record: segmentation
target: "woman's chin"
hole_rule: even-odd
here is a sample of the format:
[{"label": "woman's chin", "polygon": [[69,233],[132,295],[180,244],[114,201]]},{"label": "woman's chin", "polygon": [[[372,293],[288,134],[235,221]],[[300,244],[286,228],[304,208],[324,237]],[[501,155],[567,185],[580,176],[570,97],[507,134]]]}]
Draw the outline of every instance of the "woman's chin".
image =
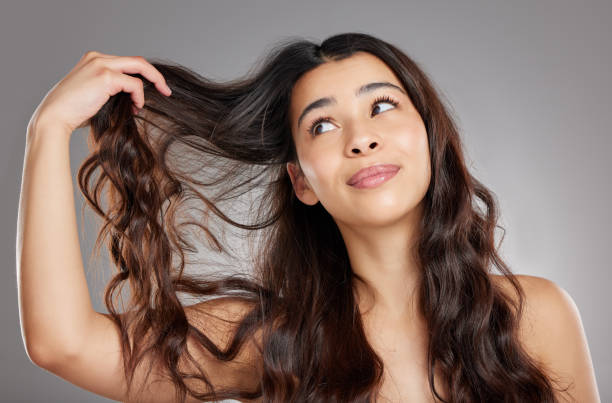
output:
[{"label": "woman's chin", "polygon": [[405,206],[392,205],[388,205],[383,208],[353,208],[351,216],[347,216],[346,210],[339,216],[335,216],[347,226],[358,228],[379,228],[390,227],[404,223],[414,218],[415,208],[405,208]]}]

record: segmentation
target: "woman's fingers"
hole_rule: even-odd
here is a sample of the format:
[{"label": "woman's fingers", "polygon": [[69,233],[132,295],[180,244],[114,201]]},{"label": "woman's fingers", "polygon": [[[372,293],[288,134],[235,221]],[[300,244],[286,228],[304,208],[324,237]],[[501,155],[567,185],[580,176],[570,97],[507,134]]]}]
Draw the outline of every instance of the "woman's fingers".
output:
[{"label": "woman's fingers", "polygon": [[167,95],[171,95],[171,90],[167,84],[165,79],[161,73],[151,64],[144,58],[140,56],[126,56],[122,57],[118,57],[109,59],[104,59],[103,63],[108,67],[122,73],[136,74],[140,74],[149,81],[155,84],[156,88],[163,94]]},{"label": "woman's fingers", "polygon": [[113,84],[114,88],[112,88],[113,93],[115,94],[121,91],[126,92],[131,94],[131,98],[135,105],[139,109],[143,107],[145,102],[144,95],[143,87],[143,83],[141,79],[123,74],[117,73],[117,77],[113,80]]},{"label": "woman's fingers", "polygon": [[[58,126],[69,133],[79,127],[97,113],[110,97],[122,91],[129,93],[135,107],[142,108],[146,102],[143,88],[145,79],[154,84],[157,89],[164,95],[168,96],[172,93],[162,74],[142,56],[120,56],[108,55],[93,51],[84,54],[72,70],[49,91],[33,115],[31,120],[37,125],[41,124]],[[138,73],[142,78],[131,76]]]}]

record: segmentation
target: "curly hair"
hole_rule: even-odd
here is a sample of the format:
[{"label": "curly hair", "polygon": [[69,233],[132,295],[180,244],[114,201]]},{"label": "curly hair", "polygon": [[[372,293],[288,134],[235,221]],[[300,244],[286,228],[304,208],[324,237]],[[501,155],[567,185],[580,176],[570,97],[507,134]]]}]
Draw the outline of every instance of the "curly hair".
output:
[{"label": "curly hair", "polygon": [[[117,93],[90,121],[90,135],[95,147],[79,169],[77,182],[88,203],[104,220],[95,243],[98,249],[105,239],[116,269],[105,290],[105,305],[121,332],[125,374],[131,386],[133,371],[146,354],[167,368],[182,403],[187,393],[201,400],[262,398],[267,402],[373,402],[382,382],[383,362],[367,341],[353,291],[355,280],[343,239],[333,218],[319,203],[310,207],[297,200],[285,164],[298,160],[288,115],[292,87],[303,74],[324,63],[343,59],[364,51],[381,59],[397,76],[426,125],[431,161],[432,179],[426,193],[415,252],[423,272],[417,300],[428,327],[427,358],[431,395],[443,402],[555,402],[552,382],[538,362],[523,349],[516,336],[525,297],[519,281],[498,255],[495,240],[499,209],[493,193],[467,171],[458,131],[437,90],[417,63],[394,45],[361,32],[335,34],[319,44],[297,37],[276,44],[258,65],[239,80],[217,83],[173,62],[152,61],[172,89],[172,97],[166,98],[144,79],[147,103],[140,115],[132,115],[129,93]],[[256,331],[261,331],[261,377],[257,390],[227,389],[215,390],[202,369],[193,374],[179,371],[177,364],[184,355],[195,361],[186,348],[187,337],[193,337],[219,361],[231,362]],[[186,255],[198,252],[186,228],[201,228],[210,250],[232,259],[235,255],[221,237],[224,222],[258,239],[249,271],[231,273],[187,274]],[[240,321],[226,349],[219,347],[187,319],[179,293],[205,299],[231,295],[253,307]],[[491,266],[496,266],[517,292],[518,299],[511,298],[490,280]],[[129,319],[117,311],[117,293],[126,282],[130,286]],[[447,396],[442,396],[434,384],[434,368],[449,388]],[[202,380],[208,387],[203,391],[187,386],[186,378]],[[181,207],[186,204],[190,213],[201,212],[201,216],[181,221]],[[237,201],[246,194],[253,198],[241,208]],[[240,219],[231,218],[231,210],[239,210]],[[148,331],[153,334],[149,344],[143,341]],[[204,204],[203,209],[194,208],[190,201]],[[127,332],[134,328],[133,346]],[[108,186],[108,199],[102,192]]]}]

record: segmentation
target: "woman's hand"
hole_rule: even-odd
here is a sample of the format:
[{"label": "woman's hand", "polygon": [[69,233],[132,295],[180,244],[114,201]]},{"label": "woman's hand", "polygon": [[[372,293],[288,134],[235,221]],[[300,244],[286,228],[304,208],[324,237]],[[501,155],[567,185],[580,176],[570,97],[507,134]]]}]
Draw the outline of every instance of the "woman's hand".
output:
[{"label": "woman's hand", "polygon": [[97,113],[110,97],[121,91],[130,93],[134,104],[134,111],[143,107],[145,102],[142,80],[124,73],[138,73],[154,84],[162,94],[169,96],[171,91],[161,73],[142,56],[117,56],[104,54],[94,51],[89,51],[84,55],[67,75],[51,88],[34,112],[28,125],[28,129],[36,127],[51,127],[58,128],[69,136],[76,129],[85,126],[89,119]]}]

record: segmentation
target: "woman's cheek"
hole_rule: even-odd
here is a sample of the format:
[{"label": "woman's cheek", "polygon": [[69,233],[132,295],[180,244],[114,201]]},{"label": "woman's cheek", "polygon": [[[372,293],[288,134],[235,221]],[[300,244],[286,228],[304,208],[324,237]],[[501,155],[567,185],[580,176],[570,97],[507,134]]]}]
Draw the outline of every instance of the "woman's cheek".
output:
[{"label": "woman's cheek", "polygon": [[[301,161],[301,165],[302,171],[308,182],[316,194],[319,187],[319,170],[316,165],[312,163],[310,159],[306,159]],[[315,162],[316,164],[316,159]]]},{"label": "woman's cheek", "polygon": [[398,133],[395,137],[404,151],[413,154],[418,154],[428,149],[427,137],[425,128],[422,123],[413,122],[406,123],[398,128]]}]

